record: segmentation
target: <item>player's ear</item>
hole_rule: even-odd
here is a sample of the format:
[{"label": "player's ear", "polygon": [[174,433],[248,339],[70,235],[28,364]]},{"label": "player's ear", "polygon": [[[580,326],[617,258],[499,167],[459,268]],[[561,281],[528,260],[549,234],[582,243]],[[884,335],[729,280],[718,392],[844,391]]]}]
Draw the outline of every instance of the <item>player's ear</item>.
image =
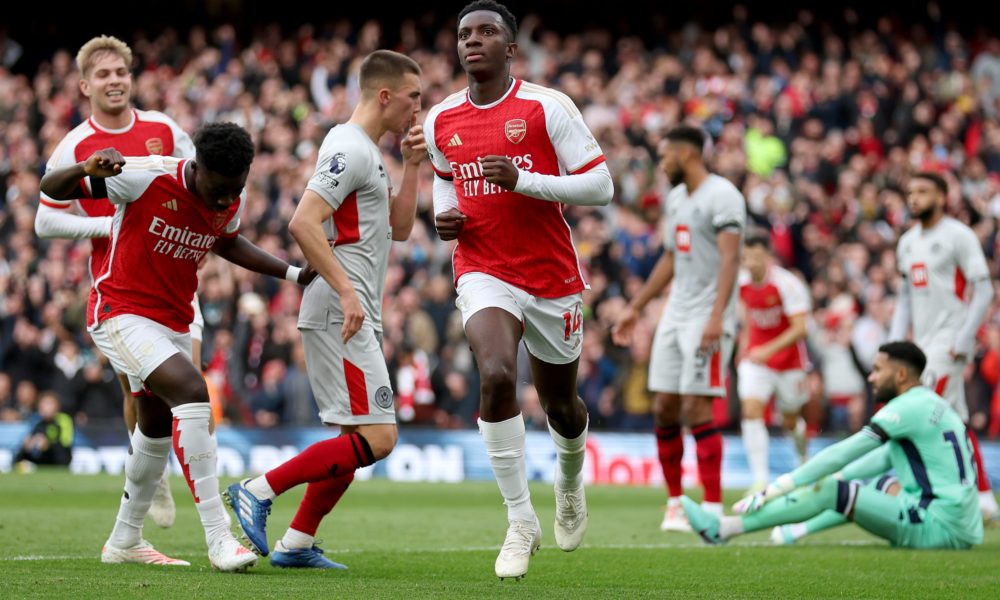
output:
[{"label": "player's ear", "polygon": [[516,55],[519,45],[515,42],[508,42],[506,52],[506,57],[512,60]]},{"label": "player's ear", "polygon": [[90,98],[90,88],[89,83],[85,78],[81,78],[79,82],[79,88],[82,95],[87,98]]},{"label": "player's ear", "polygon": [[388,105],[391,99],[391,91],[387,88],[381,88],[378,92],[378,101],[383,107]]}]

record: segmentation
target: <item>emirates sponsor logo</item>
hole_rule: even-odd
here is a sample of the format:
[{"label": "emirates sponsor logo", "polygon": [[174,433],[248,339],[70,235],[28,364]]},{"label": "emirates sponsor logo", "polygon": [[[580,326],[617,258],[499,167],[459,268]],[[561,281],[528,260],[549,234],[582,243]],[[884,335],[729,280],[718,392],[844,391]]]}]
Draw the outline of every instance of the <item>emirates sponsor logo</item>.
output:
[{"label": "emirates sponsor logo", "polygon": [[[474,161],[464,163],[450,162],[450,168],[455,179],[460,180],[479,179],[483,177],[482,168],[480,163],[481,157],[477,157]],[[515,167],[519,169],[531,170],[534,165],[531,153],[515,156],[508,156]]]},{"label": "emirates sponsor logo", "polygon": [[504,132],[507,138],[511,143],[516,144],[520,143],[526,136],[526,121],[523,119],[511,119],[505,123]]}]

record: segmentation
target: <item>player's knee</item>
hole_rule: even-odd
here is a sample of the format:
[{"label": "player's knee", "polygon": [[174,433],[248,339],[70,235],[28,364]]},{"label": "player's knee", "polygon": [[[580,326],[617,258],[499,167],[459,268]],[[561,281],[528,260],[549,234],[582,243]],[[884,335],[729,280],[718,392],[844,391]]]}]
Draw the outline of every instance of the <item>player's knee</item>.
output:
[{"label": "player's knee", "polygon": [[366,427],[363,431],[358,432],[366,439],[375,461],[381,460],[389,455],[396,445],[398,438],[397,430],[395,426],[388,425],[383,426]]},{"label": "player's knee", "polygon": [[661,427],[667,427],[680,424],[680,405],[679,398],[666,394],[658,394],[654,400],[653,412],[656,426]]},{"label": "player's knee", "polygon": [[748,399],[743,401],[742,406],[742,418],[749,420],[759,419],[763,418],[764,408],[763,404],[756,400]]},{"label": "player's knee", "polygon": [[516,366],[508,364],[504,361],[492,361],[488,360],[483,362],[480,367],[481,391],[484,399],[496,399],[513,398],[515,393]]},{"label": "player's knee", "polygon": [[181,382],[175,386],[171,394],[173,397],[168,399],[168,402],[173,405],[196,403],[210,403],[207,387],[203,378],[197,377],[187,381]]}]

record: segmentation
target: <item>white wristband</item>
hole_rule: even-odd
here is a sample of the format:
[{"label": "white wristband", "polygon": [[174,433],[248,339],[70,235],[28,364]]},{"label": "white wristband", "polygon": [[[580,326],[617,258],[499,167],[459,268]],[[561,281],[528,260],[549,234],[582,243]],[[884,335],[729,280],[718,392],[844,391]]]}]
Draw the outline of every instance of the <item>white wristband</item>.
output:
[{"label": "white wristband", "polygon": [[298,283],[298,279],[302,268],[291,265],[289,265],[285,275],[285,279],[291,282]]}]

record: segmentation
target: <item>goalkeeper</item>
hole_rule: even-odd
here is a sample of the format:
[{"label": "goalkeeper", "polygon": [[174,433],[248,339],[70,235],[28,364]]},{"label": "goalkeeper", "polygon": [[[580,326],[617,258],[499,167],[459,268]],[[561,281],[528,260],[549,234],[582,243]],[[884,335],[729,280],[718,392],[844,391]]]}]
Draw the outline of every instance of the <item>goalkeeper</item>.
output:
[{"label": "goalkeeper", "polygon": [[[880,346],[869,379],[878,401],[887,403],[860,432],[824,450],[798,469],[779,477],[761,493],[744,498],[733,507],[742,516],[718,517],[702,510],[698,504],[683,496],[682,502],[692,528],[708,542],[716,545],[741,534],[785,524],[804,521],[827,510],[836,511],[859,526],[899,547],[964,549],[982,542],[983,534],[972,449],[961,419],[942,398],[919,383],[927,358],[917,346],[908,342],[892,342]],[[841,474],[859,478],[870,477],[894,469],[902,489],[895,497],[879,489],[878,480],[869,485],[830,476],[867,453],[873,453]]]}]

